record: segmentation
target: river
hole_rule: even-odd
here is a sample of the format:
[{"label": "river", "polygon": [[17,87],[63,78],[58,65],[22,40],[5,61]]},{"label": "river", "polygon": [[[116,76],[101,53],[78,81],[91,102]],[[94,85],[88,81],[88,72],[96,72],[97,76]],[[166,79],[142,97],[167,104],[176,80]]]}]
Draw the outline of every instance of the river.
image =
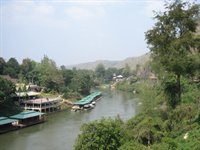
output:
[{"label": "river", "polygon": [[127,93],[118,92],[114,91],[104,91],[102,99],[98,101],[95,108],[91,110],[82,112],[71,112],[70,110],[59,112],[52,114],[48,115],[47,119],[48,121],[44,123],[29,127],[19,130],[0,135],[0,150],[72,150],[75,140],[80,132],[80,128],[82,124],[91,121],[100,119],[103,117],[109,117],[114,118],[119,115],[124,121],[134,116],[137,112],[137,103],[135,98],[131,95]]}]

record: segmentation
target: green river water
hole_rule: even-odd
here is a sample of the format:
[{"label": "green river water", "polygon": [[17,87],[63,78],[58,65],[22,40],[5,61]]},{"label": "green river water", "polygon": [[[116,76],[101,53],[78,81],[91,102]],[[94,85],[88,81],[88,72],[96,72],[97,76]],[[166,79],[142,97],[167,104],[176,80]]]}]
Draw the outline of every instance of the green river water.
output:
[{"label": "green river water", "polygon": [[49,114],[47,118],[47,122],[15,131],[0,135],[0,150],[72,150],[75,140],[80,132],[80,126],[84,123],[91,121],[100,119],[103,117],[109,117],[114,118],[119,115],[124,121],[134,116],[137,112],[137,105],[136,98],[131,94],[113,91],[103,91],[103,96],[101,100],[97,102],[96,107],[92,110],[80,112],[72,112],[69,110],[58,112],[53,114]]}]

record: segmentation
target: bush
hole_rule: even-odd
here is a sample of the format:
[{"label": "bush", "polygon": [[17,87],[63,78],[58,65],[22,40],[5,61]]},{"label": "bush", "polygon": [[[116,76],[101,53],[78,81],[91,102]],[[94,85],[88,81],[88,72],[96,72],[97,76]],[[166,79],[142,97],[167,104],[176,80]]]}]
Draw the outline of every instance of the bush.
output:
[{"label": "bush", "polygon": [[126,143],[119,148],[118,150],[146,150],[149,149],[145,146],[141,144],[134,142],[128,142]]},{"label": "bush", "polygon": [[79,135],[77,141],[76,139],[75,147],[74,145],[75,150],[93,150],[97,149],[102,150],[115,150],[119,148],[122,145],[123,141],[123,133],[121,128],[122,124],[122,121],[119,119],[111,120],[113,119],[104,119],[104,118],[98,121],[94,121],[87,124],[83,124],[81,128],[82,133]]}]

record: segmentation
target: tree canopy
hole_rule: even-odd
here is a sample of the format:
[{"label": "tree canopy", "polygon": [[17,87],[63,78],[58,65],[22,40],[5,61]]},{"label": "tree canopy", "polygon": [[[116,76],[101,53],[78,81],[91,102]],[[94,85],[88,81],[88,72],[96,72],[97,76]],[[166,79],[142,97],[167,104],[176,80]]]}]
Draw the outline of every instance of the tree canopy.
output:
[{"label": "tree canopy", "polygon": [[15,58],[11,58],[7,61],[6,66],[4,69],[4,74],[7,74],[14,78],[17,78],[20,71],[20,66],[18,62]]},{"label": "tree canopy", "polygon": [[91,150],[95,149],[106,150],[116,150],[122,144],[122,140],[121,142],[123,136],[121,128],[122,124],[121,120],[119,119],[114,120],[108,119],[101,119],[100,121],[96,121],[86,124],[82,125],[81,129],[82,133],[82,134],[79,135],[75,145],[75,150]]},{"label": "tree canopy", "polygon": [[175,80],[174,82],[171,82],[166,85],[166,89],[173,88],[174,90],[174,95],[172,99],[174,100],[172,107],[175,107],[181,100],[181,76],[183,76],[194,71],[197,69],[194,64],[196,57],[200,58],[199,52],[196,41],[197,41],[196,37],[194,36],[197,28],[197,21],[199,13],[199,5],[193,4],[188,3],[190,2],[182,2],[181,0],[177,0],[172,3],[166,4],[165,11],[164,13],[157,13],[155,18],[157,21],[152,29],[146,32],[146,39],[152,54],[153,60],[157,63],[166,71],[168,75],[174,76]]},{"label": "tree canopy", "polygon": [[21,109],[17,106],[16,106],[13,100],[13,96],[15,95],[15,86],[12,82],[7,80],[0,77],[0,113],[2,116],[6,116],[11,115],[14,113],[18,112]]}]

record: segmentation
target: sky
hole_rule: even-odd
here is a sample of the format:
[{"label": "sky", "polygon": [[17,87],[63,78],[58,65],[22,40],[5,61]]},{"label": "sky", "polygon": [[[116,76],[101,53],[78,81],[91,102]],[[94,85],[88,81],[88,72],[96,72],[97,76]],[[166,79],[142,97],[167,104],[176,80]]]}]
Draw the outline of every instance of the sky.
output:
[{"label": "sky", "polygon": [[149,51],[145,40],[145,32],[150,29],[151,29],[155,21],[153,19],[154,15],[153,10],[159,11],[163,11],[164,0],[0,0],[0,36],[0,57],[3,57],[7,61],[9,58],[14,57],[20,62],[25,58],[29,58],[39,62],[46,55],[57,63],[58,66],[63,65],[69,65],[98,60],[122,60],[128,57],[134,57],[142,55]]}]

